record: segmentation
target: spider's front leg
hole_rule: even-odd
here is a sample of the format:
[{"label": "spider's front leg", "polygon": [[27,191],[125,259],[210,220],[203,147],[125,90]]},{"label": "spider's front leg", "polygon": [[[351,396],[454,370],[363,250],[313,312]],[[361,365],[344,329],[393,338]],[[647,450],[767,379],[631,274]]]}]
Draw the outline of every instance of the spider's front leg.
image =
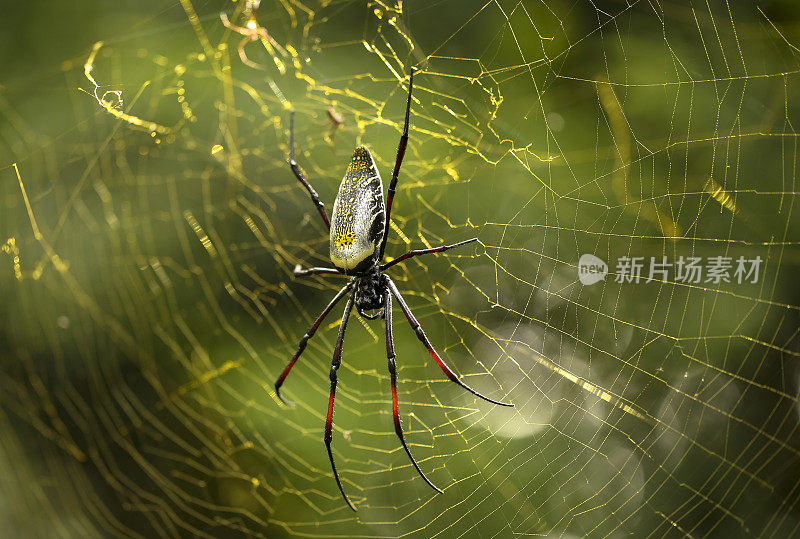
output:
[{"label": "spider's front leg", "polygon": [[412,454],[405,440],[399,414],[397,389],[396,384],[397,383],[396,358],[393,341],[392,299],[391,294],[387,292],[385,295],[385,304],[384,308],[386,329],[386,342],[388,362],[388,367],[390,375],[393,406],[393,417],[396,433],[400,440],[413,465],[425,482],[438,492],[442,493],[443,491],[434,485],[426,476],[422,471]]},{"label": "spider's front leg", "polygon": [[354,305],[354,297],[351,296],[345,308],[339,330],[336,346],[334,352],[330,374],[330,379],[331,383],[330,390],[329,404],[325,428],[324,440],[332,467],[333,473],[339,489],[346,502],[353,511],[357,511],[356,507],[352,504],[345,493],[336,468],[333,457],[331,448],[332,436],[332,426],[336,388],[337,384],[337,372],[341,364],[341,359],[344,337],[348,320]]},{"label": "spider's front leg", "polygon": [[444,252],[450,249],[462,246],[479,240],[476,238],[471,238],[471,239],[456,243],[427,249],[413,250],[409,251],[387,263],[380,266],[380,270],[383,271],[392,266],[398,263],[413,257],[421,255]]},{"label": "spider's front leg", "polygon": [[391,213],[395,192],[400,170],[408,141],[411,98],[413,87],[413,80],[416,69],[412,67],[409,76],[409,86],[403,131],[398,146],[395,165],[387,193],[385,223],[384,234],[381,242],[378,257],[378,261],[382,260],[384,254],[390,228]]},{"label": "spider's front leg", "polygon": [[291,169],[298,180],[308,192],[311,198],[327,228],[330,229],[330,221],[323,203],[321,202],[317,193],[306,179],[299,168],[295,159],[294,140],[294,111],[290,111],[290,150],[289,163]]},{"label": "spider's front leg", "polygon": [[313,267],[305,269],[299,264],[294,267],[293,274],[296,276],[321,275],[327,275],[329,274],[334,275],[347,276],[338,270],[333,268],[317,267]]}]

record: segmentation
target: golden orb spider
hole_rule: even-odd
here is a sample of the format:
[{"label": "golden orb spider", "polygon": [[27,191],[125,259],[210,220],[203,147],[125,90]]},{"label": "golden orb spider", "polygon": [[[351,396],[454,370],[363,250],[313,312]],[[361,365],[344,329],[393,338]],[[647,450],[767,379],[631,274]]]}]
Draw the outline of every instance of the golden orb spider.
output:
[{"label": "golden orb spider", "polygon": [[410,251],[387,263],[382,263],[389,229],[390,215],[398,177],[408,140],[409,119],[414,71],[413,67],[410,75],[404,127],[397,151],[396,161],[388,191],[385,211],[381,178],[369,150],[362,145],[356,148],[334,202],[331,221],[316,192],[302,174],[295,160],[293,112],[290,117],[290,167],[298,180],[308,192],[322,219],[330,232],[330,256],[335,268],[315,267],[304,270],[299,265],[293,270],[296,276],[330,274],[351,276],[350,280],[334,297],[301,339],[297,351],[275,383],[276,394],[284,404],[291,404],[280,395],[280,388],[311,338],[329,313],[342,298],[352,291],[344,311],[333,356],[330,374],[330,392],[324,439],[335,479],[342,496],[351,509],[357,511],[345,493],[335,465],[331,449],[333,413],[338,370],[340,366],[345,331],[353,306],[364,317],[371,320],[384,317],[386,329],[386,346],[393,404],[393,416],[396,433],[413,465],[425,482],[438,492],[443,492],[425,476],[406,444],[398,410],[396,359],[393,340],[392,300],[394,296],[416,335],[448,378],[476,396],[494,404],[505,406],[513,405],[488,398],[464,383],[442,359],[433,347],[391,278],[383,272],[392,266],[415,256],[441,252],[476,241],[477,237],[450,245]]},{"label": "golden orb spider", "polygon": [[339,130],[344,129],[345,121],[344,116],[333,107],[329,106],[326,110],[326,114],[331,125],[329,130],[325,137],[329,143],[333,148],[333,140],[335,135]]}]

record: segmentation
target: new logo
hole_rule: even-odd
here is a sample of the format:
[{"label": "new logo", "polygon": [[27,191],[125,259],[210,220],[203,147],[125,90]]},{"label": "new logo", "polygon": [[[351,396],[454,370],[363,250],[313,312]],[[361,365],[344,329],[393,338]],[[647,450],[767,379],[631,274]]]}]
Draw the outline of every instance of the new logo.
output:
[{"label": "new logo", "polygon": [[583,285],[591,285],[605,279],[608,272],[608,266],[603,260],[591,254],[583,254],[580,258],[578,264],[578,278]]}]

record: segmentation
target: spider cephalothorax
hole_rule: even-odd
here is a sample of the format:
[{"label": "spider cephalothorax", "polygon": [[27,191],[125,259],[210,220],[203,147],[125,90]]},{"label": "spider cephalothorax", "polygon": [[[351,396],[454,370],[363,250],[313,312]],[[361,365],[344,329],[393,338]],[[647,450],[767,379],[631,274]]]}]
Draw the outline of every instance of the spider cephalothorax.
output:
[{"label": "spider cephalothorax", "polygon": [[387,353],[393,405],[393,419],[396,433],[416,470],[431,487],[442,493],[422,472],[405,441],[398,408],[396,359],[393,342],[392,297],[396,300],[416,335],[448,378],[473,394],[492,403],[505,406],[513,405],[488,398],[465,384],[443,360],[434,349],[391,278],[383,272],[390,267],[414,256],[441,252],[478,240],[476,238],[449,245],[410,251],[386,263],[382,263],[389,227],[392,204],[401,165],[408,139],[409,118],[414,69],[410,76],[404,127],[385,205],[380,176],[372,156],[366,146],[357,147],[342,181],[333,206],[332,220],[328,218],[324,205],[297,165],[294,154],[293,115],[290,120],[290,166],[297,178],[309,193],[322,219],[330,232],[330,256],[335,268],[295,268],[294,275],[330,274],[350,276],[348,283],[338,292],[301,339],[297,351],[276,382],[275,387],[277,395],[284,403],[289,403],[281,396],[280,388],[310,339],[336,304],[349,293],[351,293],[342,317],[330,372],[331,385],[324,439],[336,482],[347,504],[356,510],[345,493],[336,469],[331,449],[334,402],[346,326],[354,305],[359,314],[369,319],[385,318]]},{"label": "spider cephalothorax", "polygon": [[384,314],[382,310],[375,314],[369,314],[364,311],[382,309],[384,305],[387,292],[387,276],[381,274],[377,266],[362,275],[355,277],[354,284],[354,288],[355,306],[359,314],[369,319],[375,319],[380,317]]}]

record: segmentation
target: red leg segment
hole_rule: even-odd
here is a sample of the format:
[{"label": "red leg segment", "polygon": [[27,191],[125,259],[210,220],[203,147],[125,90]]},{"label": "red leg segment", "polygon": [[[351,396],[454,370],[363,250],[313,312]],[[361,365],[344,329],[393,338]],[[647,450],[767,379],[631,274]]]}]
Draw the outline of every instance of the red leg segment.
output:
[{"label": "red leg segment", "polygon": [[275,388],[278,398],[285,404],[293,406],[294,403],[283,398],[280,393],[280,389],[283,383],[296,362],[305,349],[308,341],[315,333],[325,318],[333,308],[341,299],[346,294],[350,291],[353,285],[352,283],[348,283],[345,287],[342,288],[322,312],[314,323],[300,340],[299,346],[297,352],[285,368],[275,384]]},{"label": "red leg segment", "polygon": [[337,384],[337,372],[341,364],[341,358],[343,345],[343,341],[348,320],[354,304],[354,297],[351,296],[345,308],[333,357],[330,375],[331,384],[330,389],[329,405],[325,427],[324,441],[326,446],[335,479],[339,489],[346,502],[354,512],[357,510],[345,493],[336,468],[333,457],[331,448],[333,415],[334,411],[335,393]]},{"label": "red leg segment", "polygon": [[397,390],[396,384],[397,380],[396,364],[395,360],[396,356],[394,351],[393,338],[392,304],[391,294],[386,293],[385,305],[384,310],[385,314],[386,332],[386,342],[388,362],[388,367],[390,375],[393,406],[393,417],[396,433],[400,440],[413,465],[425,482],[438,492],[442,493],[443,491],[434,485],[426,476],[422,471],[412,454],[405,440],[399,414]]},{"label": "red leg segment", "polygon": [[445,363],[434,349],[426,336],[419,323],[407,305],[393,281],[386,276],[388,287],[397,300],[409,323],[419,339],[423,344],[448,378],[452,381],[473,394],[487,401],[497,405],[513,407],[513,403],[506,403],[489,398],[483,395],[461,381],[455,373]]}]

